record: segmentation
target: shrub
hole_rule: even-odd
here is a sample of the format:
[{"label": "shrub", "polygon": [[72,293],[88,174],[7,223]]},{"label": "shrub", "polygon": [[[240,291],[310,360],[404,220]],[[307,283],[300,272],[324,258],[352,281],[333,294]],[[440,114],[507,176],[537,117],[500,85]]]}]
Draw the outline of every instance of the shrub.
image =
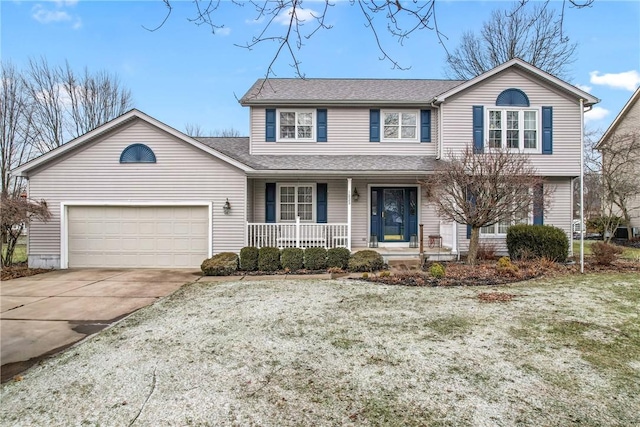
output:
[{"label": "shrub", "polygon": [[201,265],[201,269],[204,275],[209,276],[225,276],[233,274],[238,269],[238,258],[237,254],[230,252],[223,252],[215,255],[211,258],[205,259]]},{"label": "shrub", "polygon": [[327,265],[327,250],[322,247],[309,247],[304,250],[304,268],[311,270],[319,270],[326,269]]},{"label": "shrub", "polygon": [[355,253],[350,257],[348,265],[348,269],[353,272],[370,271],[374,271],[379,270],[383,268],[384,262],[382,256],[378,252],[371,250],[363,250]]},{"label": "shrub", "polygon": [[565,233],[562,229],[553,226],[520,224],[509,227],[507,233],[506,242],[510,257],[515,260],[531,257],[540,258],[545,257],[551,260],[561,262],[565,261],[568,255],[569,245],[568,239]]},{"label": "shrub", "polygon": [[277,271],[280,267],[280,250],[276,247],[262,247],[259,249],[258,264],[258,269],[262,271]]},{"label": "shrub", "polygon": [[516,274],[518,270],[518,267],[512,263],[509,257],[504,256],[499,259],[496,265],[497,272],[503,275],[510,275],[512,276]]},{"label": "shrub", "polygon": [[291,247],[283,249],[280,255],[280,261],[282,268],[287,269],[291,271],[296,271],[302,269],[304,264],[304,253],[303,249]]},{"label": "shrub", "polygon": [[445,269],[443,265],[439,263],[433,263],[429,268],[429,272],[431,276],[437,279],[441,279],[441,278],[445,277]]},{"label": "shrub", "polygon": [[346,248],[332,248],[327,251],[327,264],[328,268],[335,267],[342,269],[347,269],[351,252]]},{"label": "shrub", "polygon": [[496,244],[489,242],[484,242],[479,244],[477,252],[477,259],[484,260],[491,260],[495,259],[496,253]]},{"label": "shrub", "polygon": [[623,251],[623,248],[610,244],[602,242],[596,242],[591,245],[591,250],[593,255],[595,259],[595,263],[601,265],[611,265]]},{"label": "shrub", "polygon": [[380,277],[384,278],[386,277],[390,277],[391,275],[390,271],[383,271],[380,273]]},{"label": "shrub", "polygon": [[240,269],[247,271],[254,271],[258,269],[258,264],[259,252],[258,248],[251,246],[243,247],[240,252]]}]

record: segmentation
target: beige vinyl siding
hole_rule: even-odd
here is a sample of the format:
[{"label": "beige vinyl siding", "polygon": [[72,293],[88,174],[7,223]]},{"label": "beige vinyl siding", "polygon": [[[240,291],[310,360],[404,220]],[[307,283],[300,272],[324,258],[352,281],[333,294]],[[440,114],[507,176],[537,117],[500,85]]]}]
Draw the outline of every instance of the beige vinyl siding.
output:
[{"label": "beige vinyl siding", "polygon": [[[142,121],[137,120],[130,125],[114,130],[98,140],[71,152],[47,167],[31,172],[29,184],[30,198],[47,200],[53,216],[48,223],[33,223],[29,235],[29,254],[43,259],[60,257],[60,202],[124,202],[130,206],[138,202],[177,202],[192,201],[213,203],[213,253],[225,251],[237,251],[243,246],[245,233],[244,220],[244,194],[245,177],[242,171]],[[142,143],[150,147],[156,155],[157,163],[153,164],[136,163],[120,164],[119,159],[122,150],[133,143]],[[224,215],[222,207],[227,197],[232,207],[230,215]]]},{"label": "beige vinyl siding", "polygon": [[[563,229],[567,235],[570,242],[572,238],[572,178],[548,177],[545,185],[553,191],[546,203],[544,217],[543,221],[545,225],[550,225]],[[503,237],[498,238],[484,237],[480,239],[481,244],[487,244],[492,246],[501,253],[507,253],[506,241]],[[464,253],[468,251],[469,241],[467,238],[467,225],[458,225],[458,235],[460,250]]]},{"label": "beige vinyl siding", "polygon": [[[475,86],[446,100],[443,107],[442,129],[444,137],[443,142],[444,156],[450,150],[457,152],[472,144],[472,105],[483,105],[485,120],[485,144],[486,146],[487,108],[494,107],[496,98],[504,89],[515,88],[523,90],[528,96],[531,108],[539,109],[543,106],[553,106],[553,155],[531,154],[531,162],[541,176],[578,176],[580,171],[581,125],[581,113],[578,99],[571,99],[534,78],[520,71],[509,69],[504,72],[479,83]],[[539,132],[541,131],[541,113],[539,113]]]},{"label": "beige vinyl siding", "polygon": [[[251,107],[251,153],[256,155],[271,154],[269,155],[286,154],[309,155],[346,155],[350,154],[359,155],[415,155],[434,156],[436,153],[438,137],[438,109],[432,109],[431,120],[432,127],[430,143],[412,142],[408,143],[388,142],[369,142],[369,126],[370,108],[362,107],[333,107],[327,108],[327,142],[265,142],[265,107]],[[419,108],[407,109],[419,112]],[[388,108],[379,108],[383,110]]]}]

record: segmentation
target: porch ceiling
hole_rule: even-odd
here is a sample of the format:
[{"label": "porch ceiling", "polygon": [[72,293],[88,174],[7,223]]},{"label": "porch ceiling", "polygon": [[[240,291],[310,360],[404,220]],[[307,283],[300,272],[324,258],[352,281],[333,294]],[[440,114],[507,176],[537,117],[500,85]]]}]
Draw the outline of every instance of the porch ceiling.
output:
[{"label": "porch ceiling", "polygon": [[195,138],[210,147],[254,169],[254,175],[292,174],[298,171],[307,173],[365,175],[396,175],[413,176],[434,171],[438,161],[432,156],[400,156],[378,155],[251,155],[249,151],[249,138],[227,138],[222,137],[218,138]]}]

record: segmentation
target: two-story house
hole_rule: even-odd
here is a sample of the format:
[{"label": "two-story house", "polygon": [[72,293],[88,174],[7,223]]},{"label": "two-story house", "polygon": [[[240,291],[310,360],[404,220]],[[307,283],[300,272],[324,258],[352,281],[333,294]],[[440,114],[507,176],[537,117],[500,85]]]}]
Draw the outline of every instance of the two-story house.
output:
[{"label": "two-story house", "polygon": [[[530,154],[531,163],[554,189],[545,211],[536,221],[558,226],[571,235],[572,210],[571,181],[579,176],[584,111],[599,101],[595,97],[516,58],[470,81],[366,79],[259,79],[239,101],[250,110],[250,136],[246,138],[192,138],[140,112],[136,109],[16,169],[13,173],[29,178],[29,197],[48,200],[53,216],[51,222],[31,224],[29,239],[29,265],[36,267],[195,267],[209,255],[225,251],[237,252],[244,246],[342,246],[354,250],[367,247],[410,248],[416,240],[420,223],[426,235],[441,235],[443,246],[454,253],[465,252],[468,245],[467,227],[440,219],[417,181],[453,152],[472,144],[478,150],[498,146]],[[482,229],[481,238],[503,246],[509,221]]]}]

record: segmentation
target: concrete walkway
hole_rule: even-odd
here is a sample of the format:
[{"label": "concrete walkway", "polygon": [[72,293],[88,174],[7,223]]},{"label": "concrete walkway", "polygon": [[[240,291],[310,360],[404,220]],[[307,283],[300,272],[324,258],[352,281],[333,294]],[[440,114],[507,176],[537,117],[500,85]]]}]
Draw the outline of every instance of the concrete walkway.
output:
[{"label": "concrete walkway", "polygon": [[100,330],[126,315],[152,303],[158,299],[172,293],[186,283],[193,282],[202,276],[199,270],[168,269],[71,269],[54,271],[34,276],[4,281],[0,285],[0,337],[2,376],[3,381],[22,371],[46,356],[54,353]]}]

